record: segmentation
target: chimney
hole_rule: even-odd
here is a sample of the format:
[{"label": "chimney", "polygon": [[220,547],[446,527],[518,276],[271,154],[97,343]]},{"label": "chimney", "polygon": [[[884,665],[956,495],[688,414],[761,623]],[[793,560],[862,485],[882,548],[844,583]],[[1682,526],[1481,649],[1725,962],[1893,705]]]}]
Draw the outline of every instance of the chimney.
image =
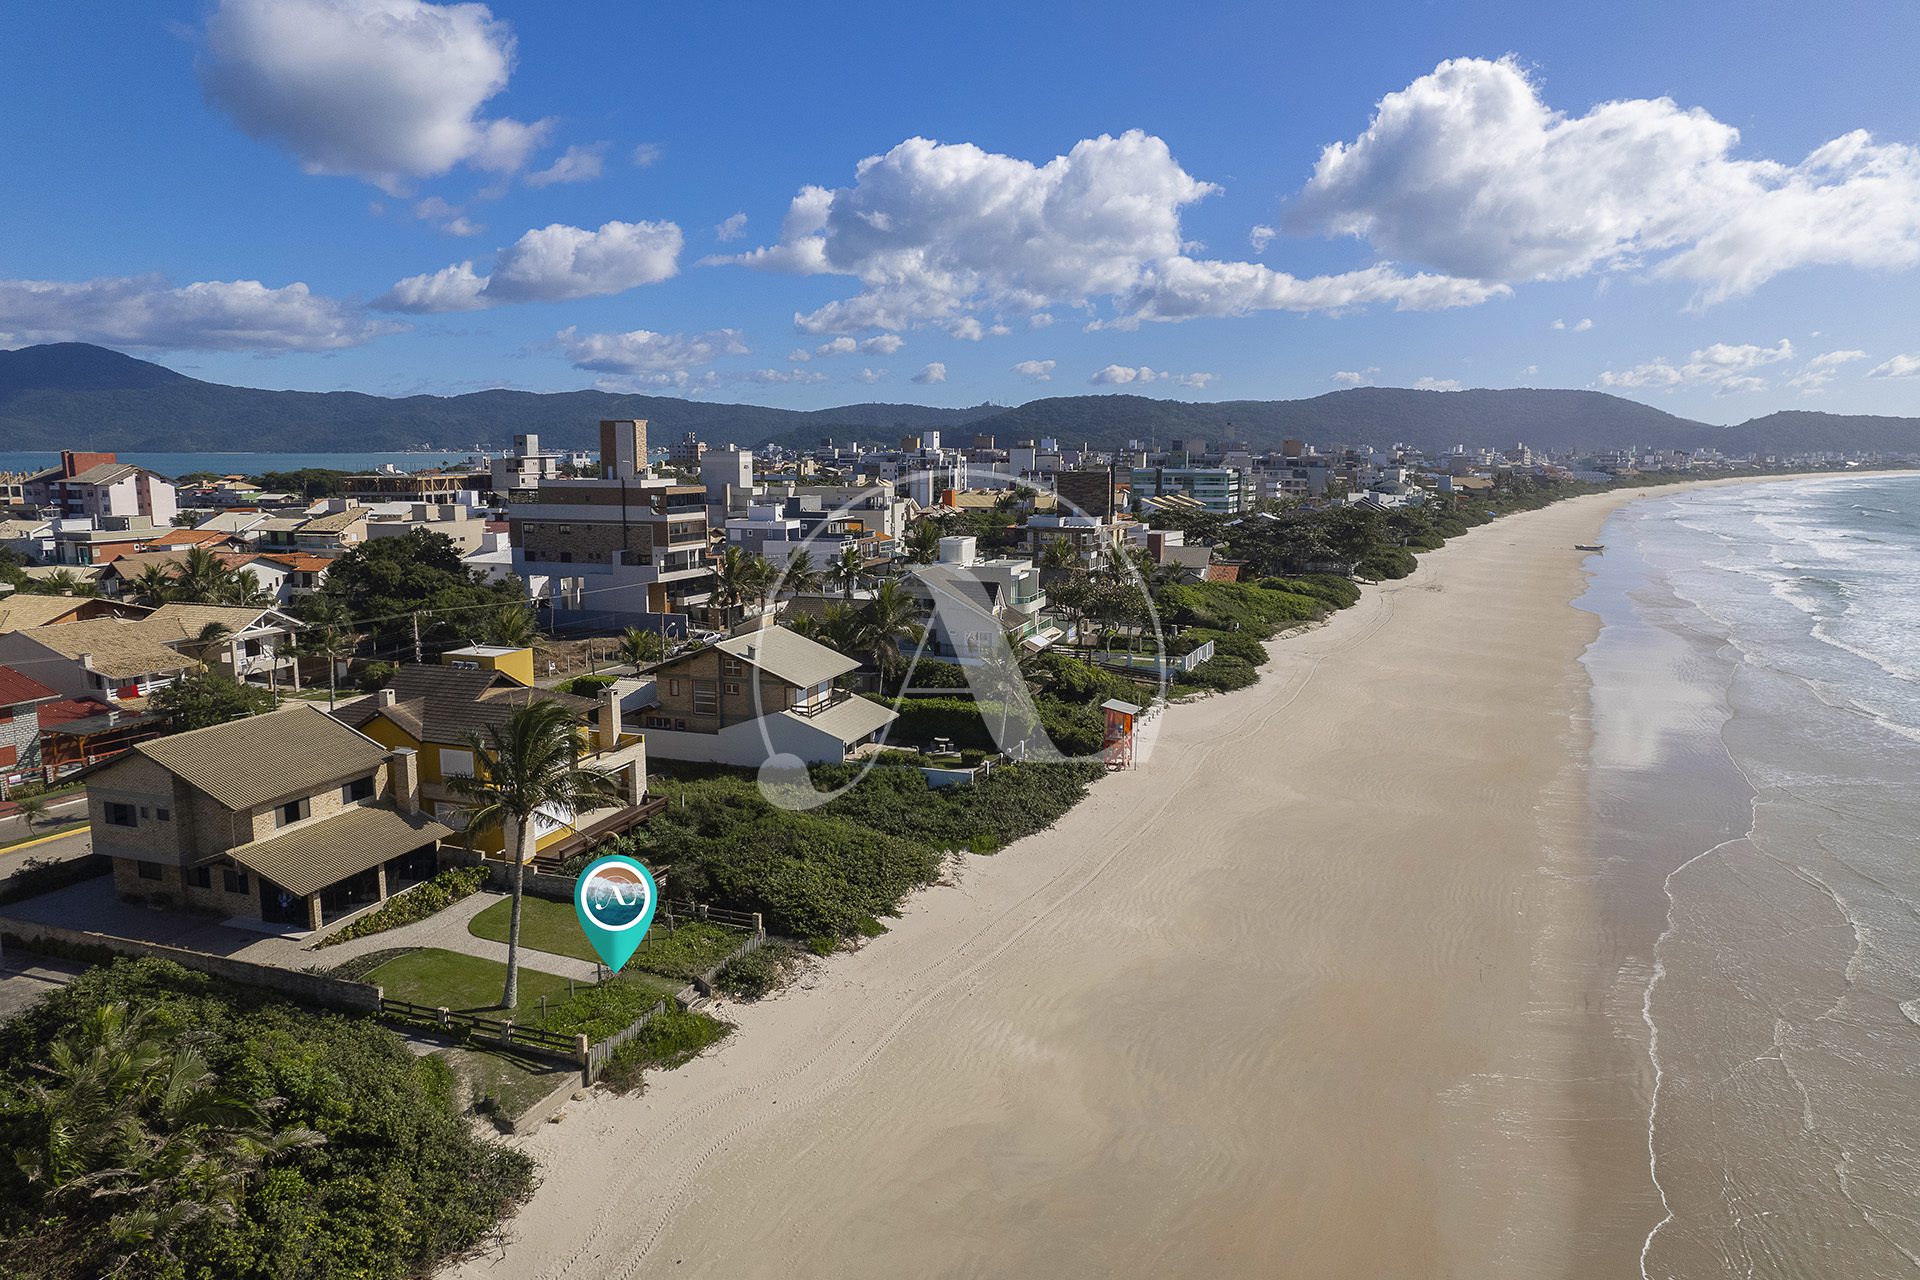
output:
[{"label": "chimney", "polygon": [[389,755],[391,792],[395,805],[404,812],[417,813],[422,811],[420,796],[419,769],[416,750],[410,748],[397,748]]},{"label": "chimney", "polygon": [[596,735],[599,750],[610,751],[617,747],[622,728],[621,694],[616,685],[610,685],[601,691],[600,720]]},{"label": "chimney", "polygon": [[376,706],[383,708],[393,707],[397,701],[396,691],[389,687],[383,687],[375,692],[374,697]]}]

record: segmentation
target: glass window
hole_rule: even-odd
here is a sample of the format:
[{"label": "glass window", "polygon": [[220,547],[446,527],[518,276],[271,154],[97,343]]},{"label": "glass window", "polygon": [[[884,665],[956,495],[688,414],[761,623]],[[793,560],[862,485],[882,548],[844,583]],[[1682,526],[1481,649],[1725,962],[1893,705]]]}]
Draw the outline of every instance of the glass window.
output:
[{"label": "glass window", "polygon": [[343,788],[343,799],[348,802],[360,801],[372,798],[374,794],[374,777],[371,775],[348,782]]},{"label": "glass window", "polygon": [[110,825],[132,828],[138,825],[135,807],[130,804],[115,802],[107,802],[104,806],[104,820]]},{"label": "glass window", "polygon": [[440,771],[443,777],[471,777],[474,772],[474,754],[469,750],[441,748],[439,752]]},{"label": "glass window", "polygon": [[206,888],[211,888],[211,870],[208,866],[186,868],[185,876],[187,882],[191,887]]},{"label": "glass window", "polygon": [[161,879],[163,874],[160,864],[148,861],[138,861],[137,866],[139,878],[156,881]]},{"label": "glass window", "polygon": [[718,709],[718,694],[715,682],[706,680],[694,680],[692,691],[692,708],[695,713],[708,714],[716,713]]},{"label": "glass window", "polygon": [[277,813],[277,825],[283,826],[300,821],[309,816],[310,810],[309,802],[306,797],[286,803],[280,806]]},{"label": "glass window", "polygon": [[159,821],[170,821],[171,817],[170,809],[166,807],[156,807],[154,810],[154,816]]},{"label": "glass window", "polygon": [[724,684],[724,693],[730,696],[735,696],[741,694],[741,684],[736,681],[729,681]]},{"label": "glass window", "polygon": [[246,893],[248,889],[248,875],[243,871],[239,871],[232,868],[223,868],[223,885],[226,892],[236,894]]}]

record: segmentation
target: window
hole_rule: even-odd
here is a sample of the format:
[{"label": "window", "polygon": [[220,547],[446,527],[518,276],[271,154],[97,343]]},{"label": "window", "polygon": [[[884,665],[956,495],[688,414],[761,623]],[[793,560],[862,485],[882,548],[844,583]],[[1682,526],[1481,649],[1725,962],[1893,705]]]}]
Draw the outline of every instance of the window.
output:
[{"label": "window", "polygon": [[564,550],[559,553],[559,561],[562,563],[573,563],[574,558],[571,550]]},{"label": "window", "polygon": [[742,674],[743,668],[741,661],[737,657],[727,656],[722,659],[722,674],[728,676],[738,676]]},{"label": "window", "polygon": [[682,693],[682,684],[681,680],[677,678],[669,679],[669,694],[676,697]]},{"label": "window", "polygon": [[159,821],[165,822],[170,821],[171,817],[170,809],[166,807],[156,807],[153,812],[155,818]]},{"label": "window", "polygon": [[718,694],[716,685],[714,681],[697,679],[692,682],[692,709],[697,714],[715,714],[718,710]]},{"label": "window", "polygon": [[342,797],[345,802],[352,802],[366,800],[374,796],[374,777],[369,775],[349,782],[342,789]]},{"label": "window", "polygon": [[211,888],[211,868],[204,866],[187,868],[184,873],[187,884],[192,887]]},{"label": "window", "polygon": [[282,804],[277,811],[276,825],[283,826],[298,822],[310,815],[310,803],[308,799],[302,798]]},{"label": "window", "polygon": [[723,685],[724,693],[730,696],[738,696],[741,692],[741,684],[736,681],[728,681]]},{"label": "window", "polygon": [[246,873],[232,868],[223,868],[223,886],[226,892],[233,894],[243,894],[248,892],[248,877]]},{"label": "window", "polygon": [[160,864],[148,861],[138,861],[137,866],[138,875],[141,879],[157,881],[162,879],[162,869]]},{"label": "window", "polygon": [[472,751],[447,748],[441,748],[438,753],[440,770],[442,777],[469,777],[474,775],[474,759]]},{"label": "window", "polygon": [[122,827],[132,828],[138,825],[135,807],[130,804],[115,802],[107,802],[104,806],[104,818],[107,824]]}]

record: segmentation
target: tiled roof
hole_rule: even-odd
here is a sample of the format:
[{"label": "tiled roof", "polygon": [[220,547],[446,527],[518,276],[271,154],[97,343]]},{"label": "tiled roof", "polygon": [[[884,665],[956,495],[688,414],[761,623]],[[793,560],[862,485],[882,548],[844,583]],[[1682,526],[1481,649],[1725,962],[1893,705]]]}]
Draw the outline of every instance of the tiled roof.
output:
[{"label": "tiled roof", "polygon": [[453,829],[422,814],[404,812],[386,805],[360,806],[274,837],[229,849],[228,856],[293,894],[304,897],[386,861],[452,835]]},{"label": "tiled roof", "polygon": [[396,696],[392,706],[381,706],[378,694],[334,713],[343,723],[360,728],[382,713],[417,741],[451,745],[467,743],[473,735],[505,724],[513,711],[535,700],[559,702],[584,720],[598,704],[594,700],[544,689],[529,689],[497,672],[428,665],[406,665],[384,686]]},{"label": "tiled roof", "polygon": [[368,515],[367,509],[360,507],[351,507],[343,511],[316,516],[308,520],[298,528],[298,533],[331,533],[345,530]]},{"label": "tiled roof", "polygon": [[[165,629],[170,643],[176,639],[197,639],[207,626],[218,623],[235,636],[259,623],[274,610],[258,606],[228,606],[177,602],[161,605],[145,622],[157,630]],[[178,638],[170,633],[178,630]]]},{"label": "tiled roof", "polygon": [[385,749],[337,721],[316,706],[298,706],[141,743],[134,749],[230,810],[245,811],[312,793],[328,785],[363,776],[377,767],[386,756]]},{"label": "tiled roof", "polygon": [[770,626],[715,642],[715,647],[781,680],[799,687],[808,687],[828,681],[859,668],[859,662],[783,627]]},{"label": "tiled roof", "polygon": [[72,660],[89,653],[95,672],[116,679],[182,671],[198,665],[195,661],[165,646],[166,632],[153,630],[145,620],[134,621],[112,618],[99,618],[25,629],[20,633],[46,648]]},{"label": "tiled roof", "polygon": [[0,600],[0,632],[22,630],[51,624],[87,603],[84,597],[15,594]]},{"label": "tiled roof", "polygon": [[58,698],[58,693],[35,680],[9,667],[0,666],[0,707],[11,707]]},{"label": "tiled roof", "polygon": [[116,463],[102,463],[78,473],[66,481],[71,484],[110,485],[131,476],[139,474],[142,469],[132,465]]},{"label": "tiled roof", "polygon": [[233,538],[231,533],[201,528],[183,528],[173,530],[152,540],[149,546],[184,546],[207,545],[225,542]]},{"label": "tiled roof", "polygon": [[898,718],[894,710],[863,697],[856,696],[847,698],[809,717],[792,711],[779,713],[797,723],[837,737],[843,743],[850,744],[862,740]]}]

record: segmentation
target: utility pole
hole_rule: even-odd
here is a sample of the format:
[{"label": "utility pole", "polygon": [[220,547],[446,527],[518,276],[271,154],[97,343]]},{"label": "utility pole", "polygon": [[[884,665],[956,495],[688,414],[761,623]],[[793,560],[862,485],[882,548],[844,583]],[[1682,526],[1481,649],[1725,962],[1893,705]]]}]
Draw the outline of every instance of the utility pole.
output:
[{"label": "utility pole", "polygon": [[412,626],[413,660],[417,666],[423,663],[419,625],[419,614],[416,610],[411,616]]}]

